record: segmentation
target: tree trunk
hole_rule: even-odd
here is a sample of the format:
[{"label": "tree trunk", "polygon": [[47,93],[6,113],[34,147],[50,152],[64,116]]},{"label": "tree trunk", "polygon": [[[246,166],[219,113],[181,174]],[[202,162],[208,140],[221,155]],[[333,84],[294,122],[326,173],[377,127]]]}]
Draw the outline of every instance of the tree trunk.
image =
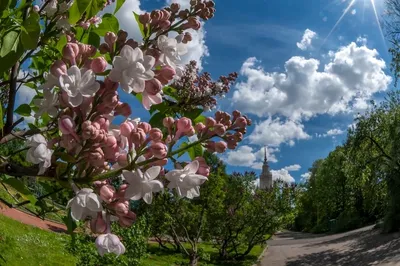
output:
[{"label": "tree trunk", "polygon": [[197,253],[192,253],[189,257],[190,260],[189,263],[190,266],[196,266],[198,265],[198,261],[199,257],[198,257]]}]

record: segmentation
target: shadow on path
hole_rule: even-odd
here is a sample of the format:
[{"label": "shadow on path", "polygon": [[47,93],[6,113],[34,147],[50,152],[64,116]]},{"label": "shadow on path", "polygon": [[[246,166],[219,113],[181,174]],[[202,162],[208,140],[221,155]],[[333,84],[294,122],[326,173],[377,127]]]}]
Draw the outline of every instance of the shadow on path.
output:
[{"label": "shadow on path", "polygon": [[[374,231],[356,232],[336,239],[310,244],[306,246],[310,248],[320,246],[326,246],[330,245],[334,246],[333,248],[309,254],[302,255],[294,258],[289,259],[286,263],[287,266],[304,266],[308,265],[317,266],[331,266],[335,265],[352,266],[383,265],[381,264],[387,263],[391,265],[400,265],[400,234],[379,234],[379,231],[373,230]],[[345,248],[336,248],[342,245],[347,247]]]}]

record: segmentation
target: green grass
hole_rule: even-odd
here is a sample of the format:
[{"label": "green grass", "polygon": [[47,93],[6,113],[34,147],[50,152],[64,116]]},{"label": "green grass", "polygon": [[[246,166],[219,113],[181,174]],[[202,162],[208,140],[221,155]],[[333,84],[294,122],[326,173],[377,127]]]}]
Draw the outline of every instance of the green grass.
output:
[{"label": "green grass", "polygon": [[[160,248],[157,243],[148,243],[148,257],[142,261],[142,265],[147,266],[165,266],[188,265],[188,258],[181,253],[175,252],[172,249],[168,250]],[[216,266],[226,266],[230,265],[245,266],[249,266],[255,263],[265,247],[259,246],[255,246],[248,256],[244,260],[240,261],[218,262],[218,253],[217,249],[212,246],[212,244],[205,243],[200,245],[204,252],[210,255],[210,259],[200,260],[199,265]]]},{"label": "green grass", "polygon": [[76,258],[65,249],[69,241],[69,236],[67,235],[44,231],[44,230],[23,224],[0,214],[0,265],[11,266],[19,266],[23,265],[36,266],[46,266],[50,265],[59,266],[71,266],[76,264]]}]

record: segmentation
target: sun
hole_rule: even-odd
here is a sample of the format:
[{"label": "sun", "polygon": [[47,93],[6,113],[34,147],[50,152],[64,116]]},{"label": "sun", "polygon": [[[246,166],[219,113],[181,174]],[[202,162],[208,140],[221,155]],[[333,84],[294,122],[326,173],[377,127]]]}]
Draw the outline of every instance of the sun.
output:
[{"label": "sun", "polygon": [[350,0],[349,4],[347,6],[329,33],[324,40],[322,46],[324,45],[326,41],[336,29],[343,19],[350,11],[354,6],[356,4],[360,2],[363,2],[364,11],[365,10],[367,2],[370,2],[371,7],[374,14],[375,19],[379,29],[380,34],[384,43],[385,43],[385,40],[382,28],[377,11],[376,4],[378,2],[383,2],[383,0]]}]

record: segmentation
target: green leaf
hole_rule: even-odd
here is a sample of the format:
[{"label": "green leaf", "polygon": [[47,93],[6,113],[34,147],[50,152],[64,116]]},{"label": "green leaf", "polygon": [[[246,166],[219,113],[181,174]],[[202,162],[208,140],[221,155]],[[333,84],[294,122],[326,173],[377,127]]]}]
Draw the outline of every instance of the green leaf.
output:
[{"label": "green leaf", "polygon": [[78,2],[81,2],[79,1],[74,1],[73,5],[70,8],[68,12],[69,12],[69,16],[68,18],[69,22],[73,25],[76,24],[77,21],[79,21],[82,15],[82,13],[80,13],[78,6]]},{"label": "green leaf", "polygon": [[198,117],[193,120],[194,124],[201,123],[199,122],[204,123],[205,123],[206,117],[202,115],[199,115]]},{"label": "green leaf", "polygon": [[19,180],[15,178],[7,178],[9,179],[2,180],[2,182],[12,187],[21,194],[21,195],[25,200],[29,200],[31,203],[35,204],[37,200],[34,196],[24,184]]},{"label": "green leaf", "polygon": [[40,17],[38,13],[32,12],[28,18],[23,22],[21,36],[21,41],[25,50],[34,49],[37,47],[38,42],[40,34]]},{"label": "green leaf", "polygon": [[62,173],[63,175],[67,168],[67,163],[61,162],[59,161],[55,163],[57,164],[56,171],[56,175],[57,177],[61,177]]},{"label": "green leaf", "polygon": [[30,116],[31,114],[31,107],[27,104],[23,104],[19,106],[14,112],[22,116]]},{"label": "green leaf", "polygon": [[191,119],[194,120],[199,116],[200,116],[203,111],[204,110],[200,108],[196,108],[198,109],[195,109],[191,111],[184,114],[185,117],[186,115],[186,117]]},{"label": "green leaf", "polygon": [[140,24],[139,18],[139,14],[138,14],[133,11],[134,16],[137,23],[139,27],[142,37],[145,38],[146,36],[146,35],[144,31],[144,26],[141,22]]},{"label": "green leaf", "polygon": [[163,119],[167,116],[163,113],[159,112],[155,114],[150,118],[149,122],[152,127],[162,128],[163,126]]},{"label": "green leaf", "polygon": [[116,8],[115,8],[114,13],[115,15],[118,11],[122,6],[125,2],[125,0],[117,0]]},{"label": "green leaf", "polygon": [[68,162],[75,163],[76,161],[74,157],[66,153],[62,153],[60,157],[61,159],[62,160]]},{"label": "green leaf", "polygon": [[104,35],[108,32],[112,32],[116,34],[119,30],[119,24],[118,20],[114,15],[107,13],[108,14],[104,14],[102,18],[102,22],[98,27],[93,29],[94,32],[101,36],[106,36]]},{"label": "green leaf", "polygon": [[10,3],[10,0],[1,0],[0,3],[0,14],[5,10],[7,9]]},{"label": "green leaf", "polygon": [[63,49],[67,43],[67,40],[66,35],[62,35],[58,41],[56,45],[56,48],[61,54]]},{"label": "green leaf", "polygon": [[20,30],[14,28],[5,33],[5,34],[2,40],[2,43],[0,51],[0,57],[4,57],[10,53],[13,52],[17,52],[19,43]]},{"label": "green leaf", "polygon": [[90,31],[88,35],[87,45],[88,44],[95,46],[97,49],[100,45],[100,36],[94,32],[92,31]]},{"label": "green leaf", "polygon": [[[188,146],[188,143],[187,142],[183,142],[180,146],[179,149],[184,148]],[[182,156],[187,150],[184,150],[178,153],[178,158]]]},{"label": "green leaf", "polygon": [[80,16],[79,19],[85,12],[85,20],[89,19],[97,15],[98,12],[102,10],[107,0],[78,0],[80,1],[76,1]]}]

